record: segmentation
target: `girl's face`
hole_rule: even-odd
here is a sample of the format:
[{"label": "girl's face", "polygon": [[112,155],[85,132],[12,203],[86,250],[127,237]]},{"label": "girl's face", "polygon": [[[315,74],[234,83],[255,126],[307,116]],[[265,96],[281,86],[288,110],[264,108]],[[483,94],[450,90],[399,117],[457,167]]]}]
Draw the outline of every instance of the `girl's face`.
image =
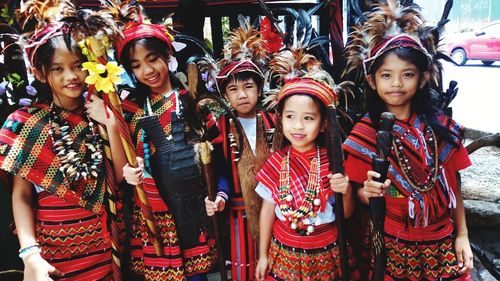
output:
[{"label": "girl's face", "polygon": [[82,94],[86,86],[85,79],[88,75],[87,72],[82,69],[82,59],[77,55],[69,51],[65,44],[59,44],[55,49],[51,65],[46,71],[46,79],[53,93],[53,100],[56,105],[69,110],[75,109],[81,105],[82,101]]},{"label": "girl's face", "polygon": [[369,84],[377,93],[387,106],[387,110],[396,114],[398,119],[404,119],[408,118],[411,112],[411,101],[417,90],[423,87],[429,78],[429,73],[425,72],[422,78],[417,66],[405,60],[400,59],[396,54],[389,54],[385,57],[383,62],[374,74],[370,74],[367,79]]},{"label": "girl's face", "polygon": [[259,90],[255,81],[251,78],[245,80],[231,80],[225,88],[225,94],[231,105],[237,113],[239,117],[248,118],[252,118],[256,116],[256,106],[259,94]]},{"label": "girl's face", "polygon": [[316,146],[316,139],[320,132],[323,132],[325,128],[325,124],[321,117],[319,110],[319,106],[314,102],[312,98],[306,95],[293,95],[286,99],[283,108],[281,121],[282,121],[284,135],[290,142],[292,147],[302,152],[308,151]]},{"label": "girl's face", "polygon": [[172,90],[169,78],[168,66],[167,65],[160,55],[148,49],[143,44],[136,44],[131,56],[131,67],[134,74],[138,81],[150,88],[152,92],[159,94],[164,94]]}]

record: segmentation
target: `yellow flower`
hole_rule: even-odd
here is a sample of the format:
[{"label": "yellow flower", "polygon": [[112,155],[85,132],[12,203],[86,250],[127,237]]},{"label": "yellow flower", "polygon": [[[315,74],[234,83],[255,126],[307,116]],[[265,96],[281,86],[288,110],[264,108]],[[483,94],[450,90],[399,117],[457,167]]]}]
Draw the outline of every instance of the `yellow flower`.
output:
[{"label": "yellow flower", "polygon": [[107,63],[106,66],[95,62],[87,62],[83,63],[83,68],[88,70],[89,74],[85,80],[86,83],[90,85],[95,85],[96,91],[102,91],[106,93],[114,92],[115,88],[115,85],[121,83],[120,74],[124,72],[124,70],[122,67],[118,66],[117,62],[113,61]]}]

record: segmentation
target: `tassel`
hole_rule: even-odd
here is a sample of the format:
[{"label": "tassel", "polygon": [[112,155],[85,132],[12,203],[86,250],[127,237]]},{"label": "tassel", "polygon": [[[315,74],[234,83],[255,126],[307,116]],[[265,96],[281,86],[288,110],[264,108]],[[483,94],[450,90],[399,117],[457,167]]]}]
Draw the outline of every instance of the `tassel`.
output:
[{"label": "tassel", "polygon": [[408,205],[408,211],[410,219],[412,219],[412,221],[415,217],[415,211],[414,209],[415,205],[413,201],[413,195],[410,195]]},{"label": "tassel", "polygon": [[448,208],[453,209],[457,208],[456,207],[456,196],[454,192],[450,186],[447,180],[447,176],[445,172],[445,169],[441,166],[440,165],[441,174],[439,178],[447,193],[448,193],[449,201]]}]

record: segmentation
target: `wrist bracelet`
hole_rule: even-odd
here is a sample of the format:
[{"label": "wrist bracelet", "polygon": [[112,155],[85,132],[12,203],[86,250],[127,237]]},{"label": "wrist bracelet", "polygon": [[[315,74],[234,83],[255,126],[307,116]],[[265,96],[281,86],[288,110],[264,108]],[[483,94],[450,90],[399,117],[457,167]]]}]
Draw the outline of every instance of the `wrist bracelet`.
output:
[{"label": "wrist bracelet", "polygon": [[33,244],[35,245],[28,246],[20,249],[18,257],[22,259],[33,254],[37,254],[41,252],[41,249],[38,244]]}]

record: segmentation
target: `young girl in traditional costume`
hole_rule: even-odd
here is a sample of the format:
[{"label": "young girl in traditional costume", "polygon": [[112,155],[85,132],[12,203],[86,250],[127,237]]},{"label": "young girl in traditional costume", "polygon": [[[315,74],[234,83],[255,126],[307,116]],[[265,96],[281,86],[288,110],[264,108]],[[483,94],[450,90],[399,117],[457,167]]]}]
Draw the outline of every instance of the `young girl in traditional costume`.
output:
[{"label": "young girl in traditional costume", "polygon": [[[220,92],[229,102],[237,118],[233,118],[230,114],[226,114],[217,119],[217,125],[223,137],[223,152],[232,185],[232,190],[229,205],[230,210],[229,219],[231,255],[230,259],[232,279],[244,281],[253,280],[255,272],[259,214],[262,199],[255,192],[256,182],[255,175],[270,154],[274,130],[275,120],[274,114],[258,109],[258,104],[262,91],[264,81],[263,66],[267,55],[266,50],[262,48],[263,41],[259,32],[250,26],[244,26],[233,31],[226,48],[224,58],[219,63],[221,69],[217,77],[217,85]],[[207,213],[210,217],[214,212],[223,210],[225,201],[219,195],[215,202],[205,199]]]},{"label": "young girl in traditional costume", "polygon": [[[128,166],[124,166],[124,176],[129,184],[142,183],[147,193],[148,200],[152,208],[163,246],[163,255],[156,256],[152,238],[148,234],[146,222],[142,216],[138,198],[134,197],[131,226],[131,252],[130,269],[136,275],[134,280],[205,280],[205,275],[212,267],[216,259],[214,241],[209,239],[206,225],[208,218],[205,212],[203,200],[206,194],[203,175],[199,169],[193,144],[200,141],[199,129],[194,116],[186,111],[191,98],[188,92],[179,88],[169,68],[169,61],[173,60],[172,38],[164,26],[143,22],[141,10],[136,12],[137,20],[125,23],[123,30],[123,38],[115,43],[116,55],[127,71],[137,82],[137,87],[122,104],[140,163],[139,167],[135,168]],[[220,141],[213,119],[206,127],[213,145]],[[228,186],[223,184],[218,192],[227,198]]]},{"label": "young girl in traditional costume", "polygon": [[260,220],[259,258],[255,276],[259,280],[336,280],[340,278],[340,254],[336,243],[337,239],[335,216],[333,212],[335,191],[343,194],[345,216],[349,217],[353,211],[353,200],[348,178],[341,174],[330,175],[329,162],[325,147],[326,107],[338,103],[338,88],[334,89],[333,81],[327,73],[319,68],[319,62],[312,56],[300,50],[287,50],[280,53],[270,62],[271,73],[280,75],[283,79],[284,85],[279,91],[277,99],[277,113],[282,124],[282,133],[285,139],[279,150],[273,153],[257,174],[258,185],[256,191],[263,199]]},{"label": "young girl in traditional costume", "polygon": [[36,77],[46,89],[38,88],[38,101],[11,114],[0,131],[0,168],[14,175],[12,195],[14,220],[20,245],[19,256],[24,261],[24,280],[31,280],[77,280],[119,280],[119,266],[113,263],[111,247],[112,238],[108,226],[110,216],[107,212],[106,192],[112,188],[116,189],[112,175],[106,173],[102,139],[97,130],[97,122],[101,123],[110,135],[117,135],[115,118],[105,118],[100,100],[94,98],[86,104],[83,94],[86,87],[85,80],[87,74],[82,68],[83,56],[69,30],[69,25],[55,18],[59,16],[76,16],[76,11],[69,3],[57,2],[54,7],[47,3],[33,1],[24,5],[28,20],[33,16],[42,19],[25,47],[26,52]]},{"label": "young girl in traditional costume", "polygon": [[[386,197],[385,233],[385,245],[387,252],[387,266],[385,270],[385,280],[470,280],[468,272],[472,267],[472,253],[469,243],[462,199],[457,178],[458,172],[471,164],[467,153],[462,144],[463,128],[435,108],[431,94],[431,77],[435,67],[433,57],[437,50],[430,48],[439,42],[439,38],[431,37],[420,38],[417,31],[421,29],[421,15],[412,6],[394,12],[387,6],[380,6],[370,16],[364,28],[359,28],[353,36],[367,40],[366,60],[359,62],[359,45],[349,47],[348,51],[356,61],[352,61],[347,67],[363,66],[367,84],[366,103],[367,113],[354,128],[345,143],[345,149],[348,153],[346,171],[354,184],[360,187],[357,191],[360,200],[366,204],[371,197]],[[376,133],[380,116],[385,110],[394,113],[397,119],[392,132],[394,139],[389,157],[390,165],[385,183],[375,181],[380,175],[372,170],[371,159],[376,153]]]}]

